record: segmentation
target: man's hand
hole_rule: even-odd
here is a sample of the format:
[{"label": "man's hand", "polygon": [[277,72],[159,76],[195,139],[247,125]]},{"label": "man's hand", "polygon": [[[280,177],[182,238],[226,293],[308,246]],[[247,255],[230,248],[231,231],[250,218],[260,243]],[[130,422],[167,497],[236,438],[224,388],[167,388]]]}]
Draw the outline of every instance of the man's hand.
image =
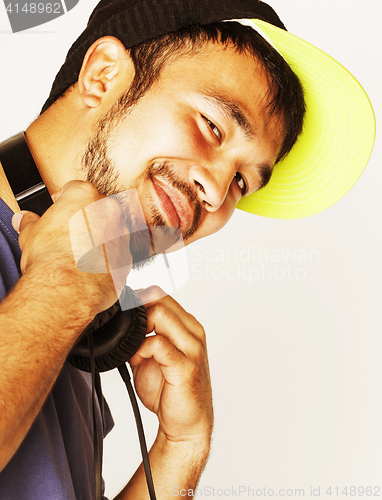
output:
[{"label": "man's hand", "polygon": [[130,361],[133,368],[135,387],[138,395],[144,405],[158,416],[160,430],[170,442],[193,442],[209,446],[213,423],[212,397],[206,346],[205,332],[201,324],[192,315],[187,312],[169,295],[156,300],[155,296],[163,296],[163,291],[154,286],[138,293],[146,305],[147,317],[147,334],[155,330],[156,335],[147,337],[143,344]]},{"label": "man's hand", "polygon": [[[83,254],[88,253],[90,242],[89,233],[97,233],[98,237],[105,242],[119,237],[123,234],[128,237],[128,230],[121,214],[120,206],[115,199],[106,197],[100,194],[91,183],[79,181],[70,181],[59,192],[53,195],[54,205],[47,210],[41,218],[32,212],[23,212],[23,216],[20,222],[20,213],[14,216],[13,221],[15,228],[19,233],[19,243],[22,251],[21,268],[23,275],[37,275],[49,282],[71,288],[71,293],[79,301],[87,303],[94,311],[93,315],[111,306],[118,298],[111,274],[105,266],[104,257],[101,249],[101,257],[104,269],[99,269],[99,262],[94,258],[89,259],[88,272],[84,273],[77,269],[73,251],[74,245],[78,254],[83,248]],[[92,223],[91,230],[85,226],[89,218]],[[124,251],[130,255],[128,241]]]},{"label": "man's hand", "polygon": [[[155,330],[155,335],[147,337],[143,344],[130,361],[133,369],[135,386],[138,396],[146,407],[157,414],[159,421],[159,429],[157,437],[150,451],[150,459],[157,499],[170,498],[173,485],[188,490],[195,489],[208,457],[213,424],[212,397],[204,328],[192,315],[188,313],[170,296],[163,297],[163,291],[156,286],[138,292],[146,307],[148,321],[147,334]],[[115,500],[140,499],[147,499],[148,495],[142,465],[128,484]]]}]

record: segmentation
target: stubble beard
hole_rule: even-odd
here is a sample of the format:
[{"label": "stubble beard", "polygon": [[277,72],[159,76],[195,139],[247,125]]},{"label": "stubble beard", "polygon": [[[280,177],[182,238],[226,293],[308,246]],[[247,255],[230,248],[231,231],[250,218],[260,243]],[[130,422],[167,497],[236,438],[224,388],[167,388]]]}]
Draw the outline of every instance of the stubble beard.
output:
[{"label": "stubble beard", "polygon": [[[85,179],[93,184],[102,195],[109,196],[114,195],[121,207],[124,220],[130,232],[130,250],[133,260],[133,269],[140,269],[150,264],[157,254],[164,252],[168,248],[177,244],[182,236],[178,229],[168,226],[149,194],[146,201],[151,215],[151,220],[145,221],[135,216],[124,201],[126,196],[122,193],[130,188],[119,183],[119,173],[109,155],[107,138],[112,129],[115,118],[105,116],[99,123],[96,132],[89,140],[84,154],[82,158],[82,168],[85,174]],[[183,242],[191,237],[199,227],[202,211],[202,206],[195,189],[180,180],[175,173],[175,166],[168,161],[151,162],[144,174],[146,181],[152,181],[154,177],[158,177],[177,189],[188,198],[193,208],[194,214],[192,223],[183,236]]]}]

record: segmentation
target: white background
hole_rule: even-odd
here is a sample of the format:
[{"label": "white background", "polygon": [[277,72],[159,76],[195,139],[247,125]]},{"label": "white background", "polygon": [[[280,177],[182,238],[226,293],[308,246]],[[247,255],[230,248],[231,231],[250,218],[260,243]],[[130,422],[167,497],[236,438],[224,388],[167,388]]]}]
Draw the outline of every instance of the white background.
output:
[{"label": "white background", "polygon": [[[287,221],[265,219],[237,211],[228,225],[218,234],[197,243],[187,251],[190,279],[175,295],[178,301],[199,319],[207,331],[216,420],[211,456],[199,487],[230,499],[227,488],[273,489],[280,496],[279,488],[305,488],[305,498],[311,494],[311,487],[320,489],[321,496],[330,499],[325,493],[328,487],[363,486],[382,486],[382,384],[381,255],[382,251],[380,190],[382,181],[381,148],[378,139],[368,167],[357,184],[343,200],[324,212],[303,220]],[[35,119],[69,47],[84,26],[95,2],[82,0],[70,13],[50,23],[19,34],[12,34],[3,3],[0,4],[0,141],[23,129]],[[313,43],[337,59],[355,75],[368,93],[378,118],[380,110],[381,64],[380,7],[377,1],[307,0],[269,0],[291,32]],[[117,425],[105,442],[104,475],[110,499],[123,486],[139,462],[139,452],[134,421],[125,390],[115,372],[103,376],[104,389]],[[156,431],[156,418],[143,411],[148,440],[152,442]],[[249,272],[254,268],[261,270],[258,278],[249,283]],[[266,256],[280,259],[275,263],[266,262]],[[238,253],[243,249],[252,251],[250,256]],[[232,268],[242,270],[237,278]]]}]

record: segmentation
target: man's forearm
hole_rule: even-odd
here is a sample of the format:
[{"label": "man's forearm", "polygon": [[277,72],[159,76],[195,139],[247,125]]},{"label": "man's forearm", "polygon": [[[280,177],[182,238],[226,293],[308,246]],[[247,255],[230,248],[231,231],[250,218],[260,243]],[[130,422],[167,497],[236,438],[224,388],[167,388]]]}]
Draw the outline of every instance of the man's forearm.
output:
[{"label": "man's forearm", "polygon": [[[198,443],[170,443],[160,431],[149,453],[151,467],[157,500],[167,500],[172,497],[174,491],[187,490],[191,495],[184,498],[192,498],[192,493],[196,488],[208,458],[210,446],[209,438],[207,437]],[[127,485],[114,500],[149,500],[149,495],[143,464],[141,464]]]},{"label": "man's forearm", "polygon": [[90,272],[83,272],[76,268],[73,243],[78,256],[88,255],[90,240],[84,219],[80,217],[84,208],[100,201],[102,206],[90,212],[95,218],[99,241],[110,241],[128,232],[118,200],[104,197],[89,182],[71,181],[64,185],[61,190],[53,195],[54,203],[41,217],[31,212],[24,212],[13,219],[13,227],[19,234],[19,245],[22,252],[20,264],[22,276],[11,293],[0,305],[0,405],[1,409],[0,430],[0,471],[6,465],[21,443],[50,391],[71,348],[81,333],[97,313],[107,309],[117,300],[118,296],[111,273],[95,273],[91,265]]},{"label": "man's forearm", "polygon": [[0,471],[6,465],[21,443],[45,400],[73,344],[92,317],[89,307],[80,304],[75,300],[70,273],[64,271],[52,276],[41,276],[37,273],[23,276],[10,294],[0,305],[0,402],[1,408],[0,431]]}]

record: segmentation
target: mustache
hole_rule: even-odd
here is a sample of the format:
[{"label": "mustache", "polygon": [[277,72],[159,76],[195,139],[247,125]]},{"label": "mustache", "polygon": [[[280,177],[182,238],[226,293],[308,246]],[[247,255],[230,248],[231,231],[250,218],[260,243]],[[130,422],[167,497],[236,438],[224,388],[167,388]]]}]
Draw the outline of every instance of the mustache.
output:
[{"label": "mustache", "polygon": [[[130,249],[133,259],[133,269],[139,269],[145,267],[155,259],[156,253],[155,248],[160,251],[176,241],[180,233],[167,226],[160,212],[152,203],[150,208],[152,219],[147,225],[145,220],[135,216],[126,208],[125,197],[120,191],[126,191],[125,187],[118,182],[120,177],[108,154],[107,142],[101,130],[89,140],[87,148],[82,159],[82,167],[86,175],[86,180],[92,183],[103,194],[107,196],[114,195],[122,208],[122,215],[130,232]],[[182,193],[189,201],[194,213],[192,224],[183,236],[183,241],[188,238],[199,228],[202,212],[202,206],[195,188],[180,179],[176,172],[176,166],[169,161],[153,161],[147,168],[144,176],[152,181],[154,176],[159,177]],[[150,225],[156,228],[153,235]]]},{"label": "mustache", "polygon": [[[180,191],[189,201],[193,209],[193,220],[191,226],[183,236],[185,240],[191,236],[198,228],[200,224],[202,212],[202,205],[197,193],[196,188],[180,179],[179,178],[176,173],[176,168],[170,161],[166,160],[167,161],[155,161],[150,164],[147,170],[147,178],[153,181],[153,177],[159,177],[173,187]],[[159,218],[155,209],[153,210],[154,220]]]}]

